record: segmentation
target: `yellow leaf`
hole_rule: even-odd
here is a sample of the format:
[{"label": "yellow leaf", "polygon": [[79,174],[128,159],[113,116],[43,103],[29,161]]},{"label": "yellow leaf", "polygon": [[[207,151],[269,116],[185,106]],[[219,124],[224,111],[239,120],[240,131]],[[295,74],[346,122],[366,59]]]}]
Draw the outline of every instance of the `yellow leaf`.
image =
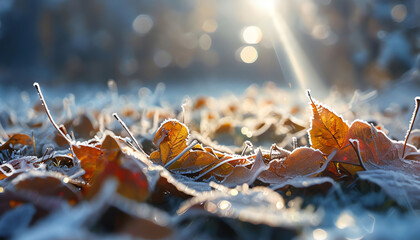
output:
[{"label": "yellow leaf", "polygon": [[161,160],[163,164],[165,164],[172,159],[181,153],[187,146],[187,139],[189,134],[188,129],[185,125],[176,120],[169,120],[164,122],[158,130],[153,141],[154,145],[158,146]]},{"label": "yellow leaf", "polygon": [[329,155],[333,150],[334,148],[339,149],[346,145],[346,140],[349,128],[348,124],[344,122],[342,118],[326,107],[318,103],[315,103],[310,96],[313,115],[311,126],[309,133],[311,144],[313,149],[318,149],[325,154]]}]

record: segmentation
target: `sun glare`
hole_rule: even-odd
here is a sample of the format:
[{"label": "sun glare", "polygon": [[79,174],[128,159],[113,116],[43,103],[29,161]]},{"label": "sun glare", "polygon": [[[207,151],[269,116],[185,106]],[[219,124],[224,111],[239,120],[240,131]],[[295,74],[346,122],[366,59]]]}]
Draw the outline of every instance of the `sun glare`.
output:
[{"label": "sun glare", "polygon": [[245,43],[250,44],[256,44],[260,42],[261,41],[263,36],[262,32],[260,28],[256,26],[249,26],[245,28],[244,28],[242,32],[242,38]]},{"label": "sun glare", "polygon": [[262,10],[270,11],[270,10],[274,8],[275,4],[275,0],[252,0],[253,4],[256,4],[254,5]]}]

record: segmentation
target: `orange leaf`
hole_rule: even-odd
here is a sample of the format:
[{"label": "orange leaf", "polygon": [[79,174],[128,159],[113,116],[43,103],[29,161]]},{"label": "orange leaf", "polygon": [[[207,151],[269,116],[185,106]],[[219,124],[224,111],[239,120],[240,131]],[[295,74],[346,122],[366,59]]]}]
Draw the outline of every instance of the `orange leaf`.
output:
[{"label": "orange leaf", "polygon": [[85,174],[83,175],[83,179],[86,181],[90,181],[93,175],[96,170],[96,167],[97,161],[102,152],[101,150],[93,146],[78,144],[80,145],[72,145],[72,149],[77,158],[80,160],[81,167],[85,170]]},{"label": "orange leaf", "polygon": [[264,162],[263,156],[261,150],[259,150],[256,156],[253,164],[250,169],[244,166],[240,165],[236,166],[232,171],[225,179],[223,182],[225,185],[232,186],[243,184],[243,183],[252,184],[255,180],[260,174],[262,172],[267,169],[268,169],[268,167]]},{"label": "orange leaf", "polygon": [[148,196],[148,182],[146,177],[140,168],[127,168],[123,166],[125,162],[129,166],[137,166],[137,164],[129,164],[129,161],[137,161],[137,159],[130,158],[122,151],[117,139],[110,135],[107,135],[103,141],[101,147],[102,153],[99,157],[93,178],[91,187],[87,191],[87,197],[90,198],[94,196],[101,188],[106,180],[114,177],[118,182],[117,192],[122,195],[128,198],[139,201],[144,201]]},{"label": "orange leaf", "polygon": [[290,155],[285,158],[279,160],[275,160],[271,161],[269,165],[269,169],[261,173],[259,178],[264,182],[273,183],[277,183],[285,178],[291,178],[297,176],[311,176],[317,173],[321,170],[325,163],[326,159],[320,151],[315,150],[311,148],[302,147],[294,150]]},{"label": "orange leaf", "polygon": [[156,146],[158,146],[161,160],[163,164],[165,164],[172,159],[181,153],[187,146],[187,139],[189,134],[188,129],[185,125],[176,120],[169,120],[164,122],[158,130],[153,141]]},{"label": "orange leaf", "polygon": [[[385,166],[402,166],[402,160],[403,142],[397,142],[390,139],[382,132],[371,126],[367,123],[360,121],[354,121],[351,126],[348,133],[347,142],[351,139],[358,140],[360,153],[362,160],[368,168],[376,169],[378,165]],[[357,153],[350,145],[348,145],[338,151],[332,161],[354,164],[359,164]],[[406,152],[406,156],[411,153],[415,153],[418,151],[412,146],[407,144]]]},{"label": "orange leaf", "polygon": [[92,188],[90,193],[89,191],[89,196],[95,195],[103,185],[106,179],[112,178],[116,178],[118,182],[117,192],[123,196],[127,197],[127,198],[139,201],[144,201],[148,196],[148,184],[147,179],[143,172],[134,172],[129,169],[124,168],[119,165],[115,162],[108,162],[101,173],[94,177]]},{"label": "orange leaf", "polygon": [[332,152],[334,148],[341,149],[346,143],[346,138],[348,133],[349,127],[346,122],[344,122],[342,118],[326,107],[318,103],[316,104],[311,98],[311,103],[313,115],[311,126],[309,133],[312,148],[318,149],[325,154],[328,155]]},{"label": "orange leaf", "polygon": [[179,160],[170,166],[169,169],[173,170],[174,172],[187,173],[195,173],[200,171],[204,168],[217,161],[218,160],[215,156],[208,152],[204,151],[190,151],[189,153],[185,155]]},{"label": "orange leaf", "polygon": [[0,146],[0,150],[10,149],[10,145],[15,146],[13,145],[19,144],[26,145],[30,145],[32,144],[32,140],[31,139],[28,135],[22,134],[14,134],[9,140],[2,145]]},{"label": "orange leaf", "polygon": [[[207,167],[202,170],[201,171],[198,178],[208,179],[213,176],[221,180],[225,178],[230,174],[231,174],[234,168],[239,165],[243,165],[244,166],[249,164],[251,162],[244,156],[239,156],[225,155],[225,156],[217,160]],[[249,155],[248,158],[250,157]]]}]

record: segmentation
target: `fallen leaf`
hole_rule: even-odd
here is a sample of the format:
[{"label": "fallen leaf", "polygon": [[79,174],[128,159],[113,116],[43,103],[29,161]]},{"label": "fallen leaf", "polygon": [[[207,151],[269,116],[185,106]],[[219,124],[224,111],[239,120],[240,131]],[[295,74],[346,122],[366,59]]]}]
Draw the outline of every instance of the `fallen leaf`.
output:
[{"label": "fallen leaf", "polygon": [[97,160],[96,169],[92,178],[92,185],[85,190],[86,194],[89,199],[95,196],[100,190],[108,178],[116,178],[118,182],[117,192],[123,196],[138,201],[143,201],[149,196],[148,182],[147,178],[140,167],[134,163],[137,159],[127,155],[122,151],[117,139],[110,134],[107,134],[101,145],[101,151],[102,153]]},{"label": "fallen leaf", "polygon": [[256,155],[253,163],[250,169],[244,166],[240,165],[237,166],[233,168],[232,172],[222,181],[223,184],[230,187],[236,186],[244,183],[251,184],[255,181],[260,174],[262,172],[267,169],[268,169],[268,167],[264,162],[263,156],[261,150],[259,149]]},{"label": "fallen leaf", "polygon": [[294,177],[301,176],[311,176],[320,173],[325,167],[326,160],[324,156],[320,151],[305,147],[301,147],[296,149],[289,155],[280,159],[276,159],[272,160],[269,164],[269,169],[261,173],[259,177],[260,180],[267,183],[278,183]]},{"label": "fallen leaf", "polygon": [[26,145],[31,145],[32,143],[31,137],[25,134],[14,134],[13,136],[9,138],[9,140],[4,143],[4,144],[0,146],[0,150],[11,149],[11,146],[13,146],[17,144]]},{"label": "fallen leaf", "polygon": [[97,167],[97,162],[99,158],[99,157],[102,153],[101,149],[100,149],[95,146],[79,144],[76,144],[71,146],[73,151],[75,155],[80,161],[81,167],[85,170],[85,174],[83,175],[83,179],[88,182],[90,181]]},{"label": "fallen leaf", "polygon": [[158,148],[160,158],[163,164],[165,164],[169,161],[174,158],[182,152],[187,146],[187,139],[189,135],[188,128],[183,124],[176,120],[168,120],[163,122],[156,134],[154,138],[153,142]]},{"label": "fallen leaf", "polygon": [[277,192],[265,187],[255,187],[250,189],[247,184],[233,188],[228,188],[222,185],[210,183],[215,190],[201,193],[181,205],[177,212],[181,217],[193,211],[197,213],[198,209],[202,209],[208,213],[224,217],[236,219],[255,224],[266,224],[270,226],[291,228],[292,227],[303,226],[320,221],[318,214],[312,211],[301,211],[299,204],[295,204],[293,208],[286,208],[284,200]]},{"label": "fallen leaf", "polygon": [[340,149],[347,144],[346,139],[348,133],[349,127],[346,122],[344,122],[342,118],[336,114],[331,110],[319,103],[315,103],[310,97],[313,115],[310,131],[309,132],[311,147],[315,149],[319,149],[323,154],[329,155],[334,149]]}]

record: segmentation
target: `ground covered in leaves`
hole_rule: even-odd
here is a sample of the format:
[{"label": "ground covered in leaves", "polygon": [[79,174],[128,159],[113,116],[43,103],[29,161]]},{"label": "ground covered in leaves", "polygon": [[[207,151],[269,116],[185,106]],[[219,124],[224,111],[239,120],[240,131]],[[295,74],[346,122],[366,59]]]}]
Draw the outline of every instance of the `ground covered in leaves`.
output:
[{"label": "ground covered in leaves", "polygon": [[[45,98],[52,115],[37,97],[37,92],[21,94],[21,99],[12,105],[3,104],[0,109],[0,237],[18,239],[84,239],[109,238],[184,239],[189,238],[216,239],[394,239],[402,236],[407,239],[414,239],[419,235],[420,179],[420,133],[415,128],[405,143],[403,139],[394,140],[380,120],[391,122],[415,108],[415,100],[408,109],[381,110],[367,107],[362,103],[371,95],[357,93],[348,105],[345,101],[337,112],[309,95],[302,105],[292,100],[293,93],[278,88],[270,83],[264,87],[251,87],[241,96],[187,98],[177,107],[163,101],[161,85],[153,92],[145,88],[139,89],[138,96],[118,94],[115,83],[109,82],[110,90],[92,97],[97,103],[79,102],[71,93],[55,99]],[[367,114],[380,118],[362,119]],[[325,102],[337,100],[336,96]]]}]

